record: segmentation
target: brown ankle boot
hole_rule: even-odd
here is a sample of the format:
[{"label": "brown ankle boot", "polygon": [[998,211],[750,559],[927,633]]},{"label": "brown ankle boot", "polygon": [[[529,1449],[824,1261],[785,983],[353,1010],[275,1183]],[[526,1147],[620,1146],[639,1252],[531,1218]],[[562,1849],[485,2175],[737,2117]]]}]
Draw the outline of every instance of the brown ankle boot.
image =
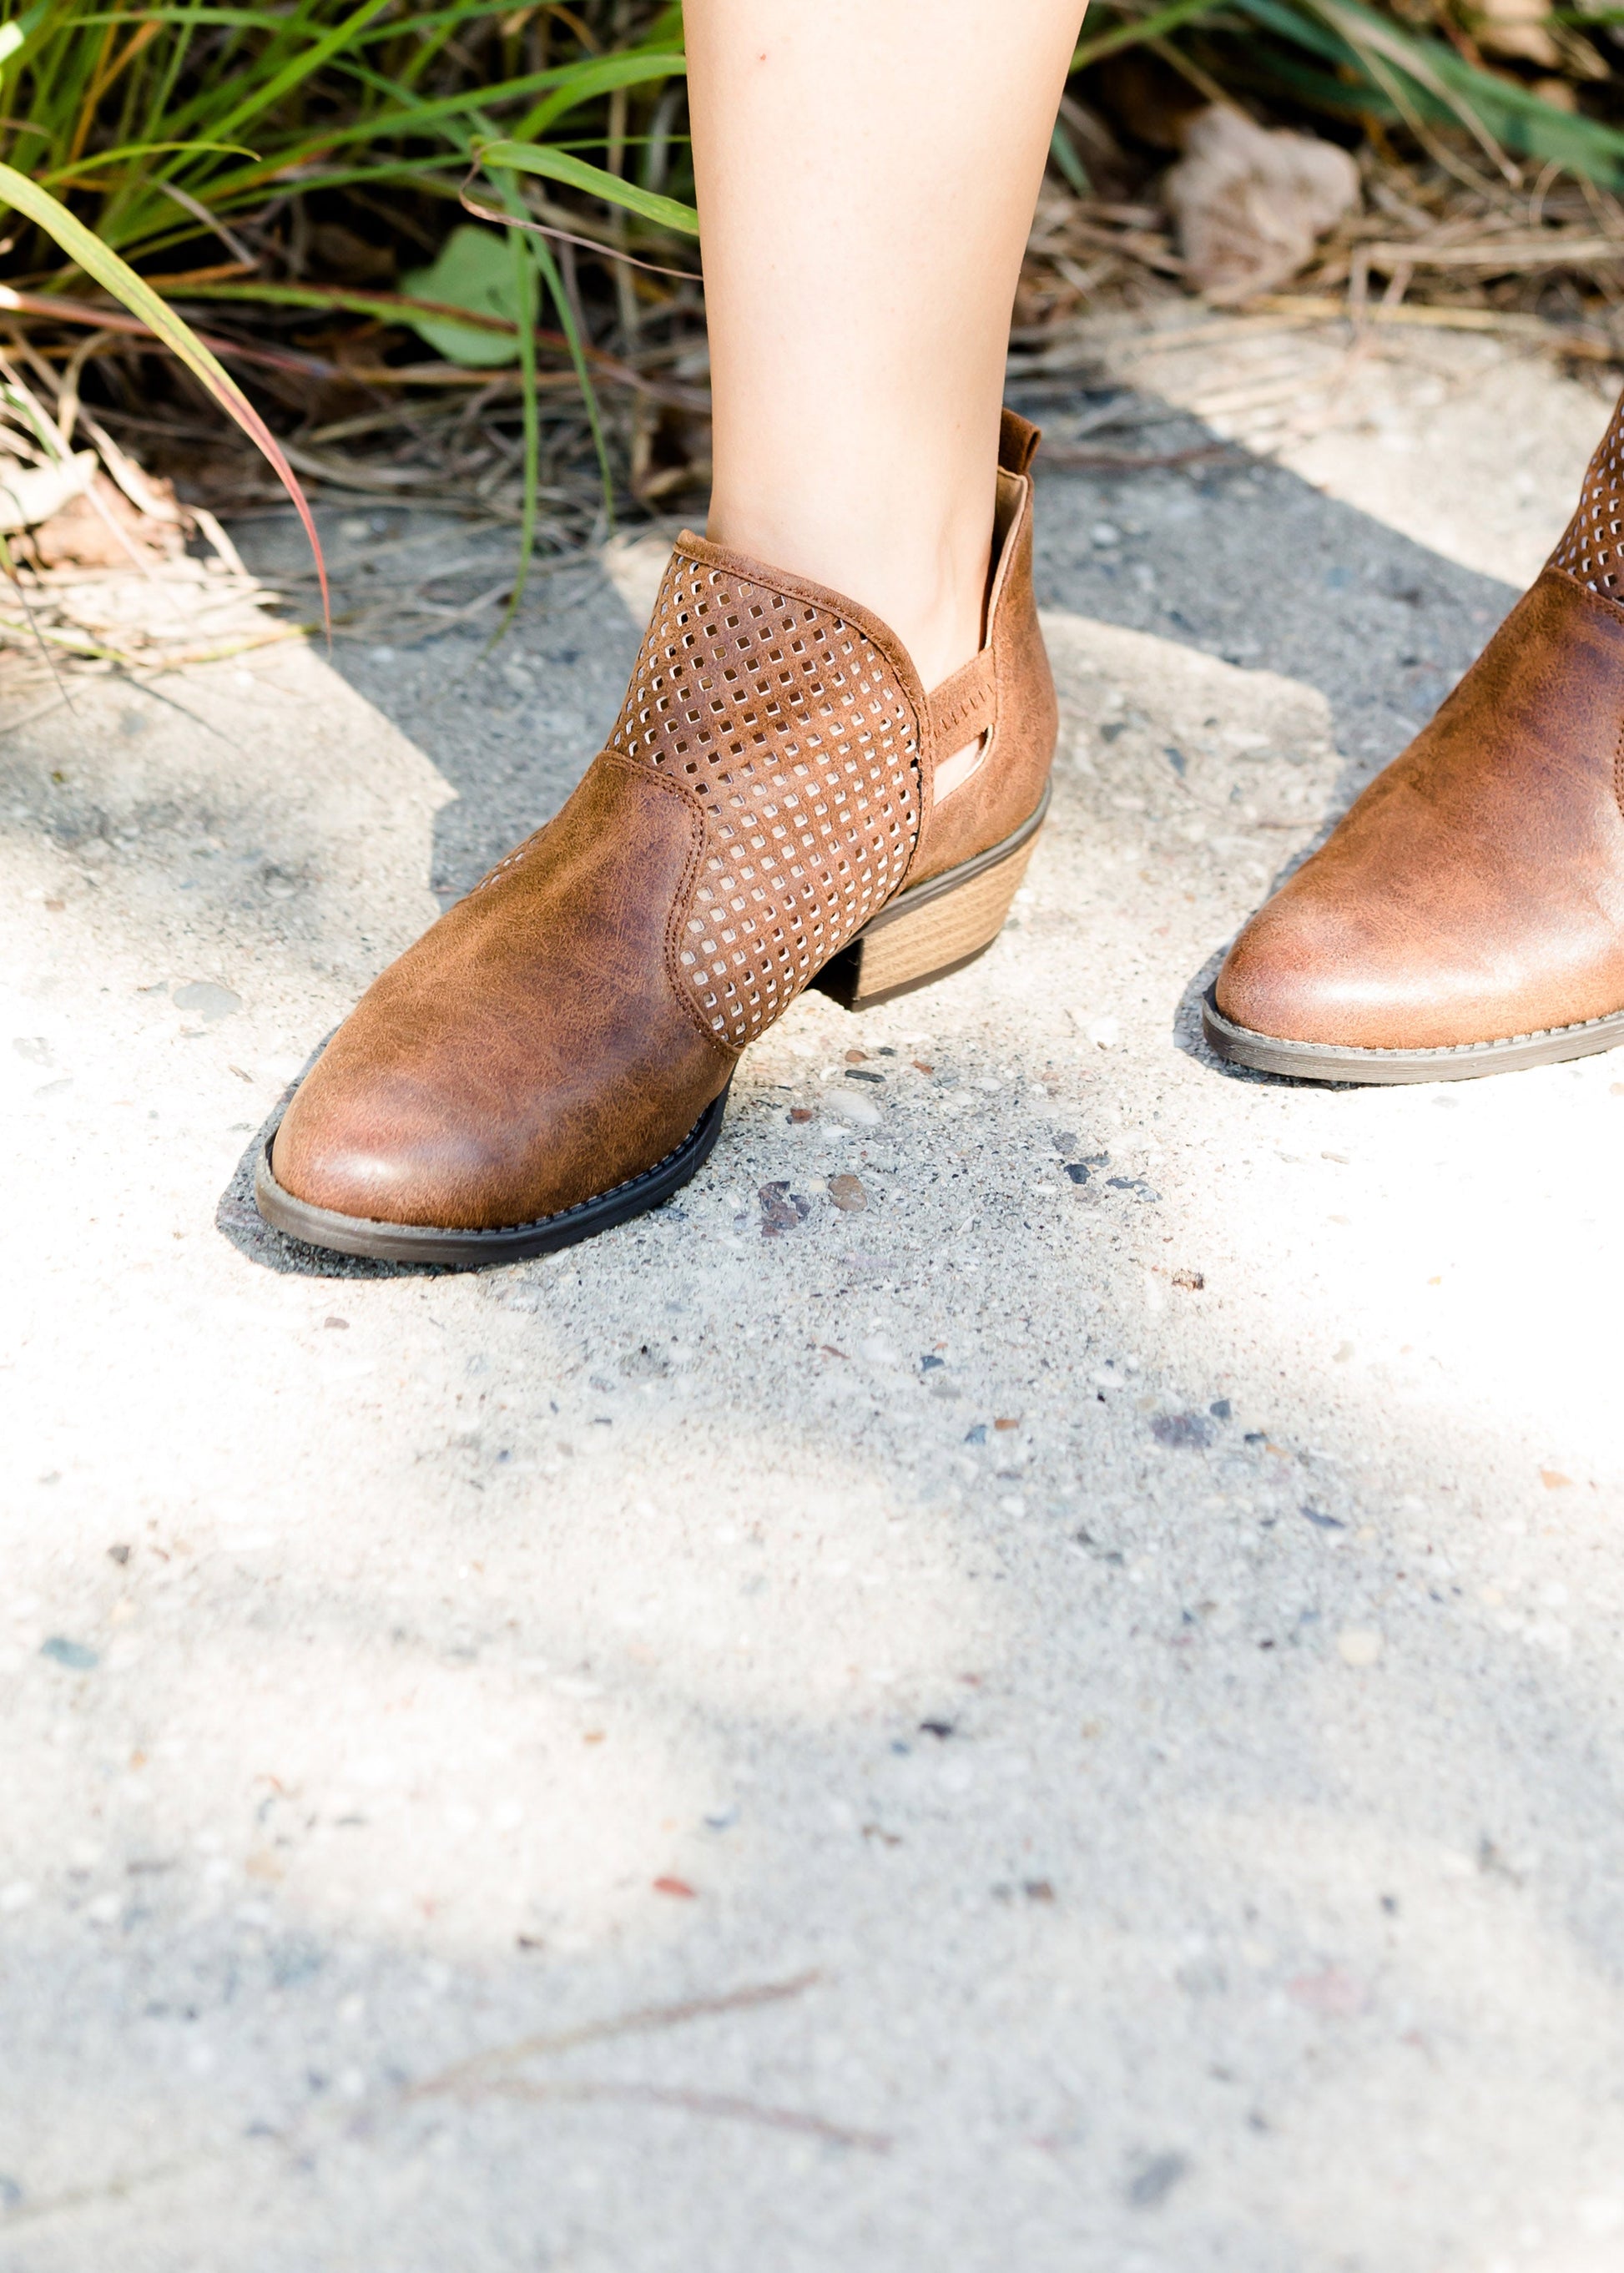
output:
[{"label": "brown ankle boot", "polygon": [[[906,652],[882,621],[838,595],[684,534],[678,542],[611,741],[555,819],[504,860],[374,983],[299,1087],[260,1157],[255,1195],[266,1220],[304,1242],[348,1253],[459,1265],[511,1260],[565,1246],[655,1205],[691,1177],[714,1145],[739,1054],[811,983],[857,1009],[953,971],[988,946],[1001,926],[1044,814],[1056,729],[1055,693],[1035,613],[1031,577],[1033,427],[1005,413],[985,643],[973,661],[928,697]],[[936,806],[933,768],[981,737],[975,770]]]},{"label": "brown ankle boot", "polygon": [[1206,1037],[1222,1057],[1267,1071],[1330,1082],[1391,1083],[1458,1078],[1578,1057],[1624,1043],[1624,401],[1590,466],[1578,510],[1545,570],[1424,731],[1361,795],[1327,840],[1248,924],[1232,948],[1205,1008]]}]

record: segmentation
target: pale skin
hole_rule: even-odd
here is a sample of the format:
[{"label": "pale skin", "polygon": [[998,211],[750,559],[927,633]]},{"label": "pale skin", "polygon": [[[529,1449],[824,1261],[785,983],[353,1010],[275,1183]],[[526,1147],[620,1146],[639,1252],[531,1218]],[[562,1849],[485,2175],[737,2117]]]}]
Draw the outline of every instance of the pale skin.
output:
[{"label": "pale skin", "polygon": [[[708,530],[712,540],[861,601],[898,633],[929,690],[969,659],[981,644],[993,521],[998,425],[1013,296],[1060,96],[1082,19],[1081,0],[686,0],[688,86],[710,347],[715,469]],[[975,763],[974,748],[937,769],[936,795],[946,795]]]}]

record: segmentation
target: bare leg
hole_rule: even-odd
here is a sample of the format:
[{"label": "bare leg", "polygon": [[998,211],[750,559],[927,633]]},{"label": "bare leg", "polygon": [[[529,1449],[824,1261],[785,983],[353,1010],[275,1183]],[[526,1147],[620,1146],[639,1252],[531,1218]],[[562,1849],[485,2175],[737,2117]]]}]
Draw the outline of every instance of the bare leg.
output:
[{"label": "bare leg", "polygon": [[706,283],[715,420],[711,538],[858,598],[893,626],[931,688],[979,647],[992,528],[998,424],[1010,311],[1056,112],[1082,14],[1082,0],[687,0],[689,88]]}]

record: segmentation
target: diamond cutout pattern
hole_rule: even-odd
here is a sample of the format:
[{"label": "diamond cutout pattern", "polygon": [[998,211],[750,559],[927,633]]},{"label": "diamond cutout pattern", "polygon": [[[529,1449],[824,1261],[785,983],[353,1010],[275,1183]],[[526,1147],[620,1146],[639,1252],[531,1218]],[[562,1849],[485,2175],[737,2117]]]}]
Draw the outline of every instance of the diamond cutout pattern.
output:
[{"label": "diamond cutout pattern", "polygon": [[1624,604],[1624,402],[1622,399],[1590,464],[1577,510],[1548,564],[1573,576],[1596,593]]},{"label": "diamond cutout pattern", "polygon": [[674,950],[680,980],[707,1030],[735,1048],[756,1037],[900,886],[919,829],[918,719],[885,656],[865,633],[834,612],[676,551],[671,560],[609,748],[680,780],[696,795],[705,814],[704,850]]}]

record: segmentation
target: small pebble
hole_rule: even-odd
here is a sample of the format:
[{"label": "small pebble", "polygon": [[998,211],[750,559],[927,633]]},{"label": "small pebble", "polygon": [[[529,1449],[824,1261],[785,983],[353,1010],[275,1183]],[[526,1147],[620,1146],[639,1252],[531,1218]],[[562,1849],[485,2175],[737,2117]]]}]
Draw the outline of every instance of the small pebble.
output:
[{"label": "small pebble", "polygon": [[94,1669],[99,1662],[98,1654],[86,1645],[62,1636],[51,1636],[41,1646],[40,1654],[70,1669],[86,1671]]},{"label": "small pebble", "polygon": [[242,1009],[242,998],[231,990],[211,981],[193,981],[177,989],[171,998],[177,1009],[185,1015],[201,1018],[211,1024]]},{"label": "small pebble", "polygon": [[1127,2186],[1126,2198],[1130,2205],[1137,2209],[1154,2208],[1164,2202],[1188,2172],[1190,2166],[1187,2157],[1177,2152],[1169,2152],[1156,2156],[1145,2163]]},{"label": "small pebble", "polygon": [[1205,1449],[1214,1442],[1217,1432],[1213,1420],[1207,1415],[1192,1413],[1155,1415],[1151,1423],[1152,1435],[1164,1447],[1184,1449]]},{"label": "small pebble", "polygon": [[1383,1654],[1384,1642],[1381,1633],[1374,1629],[1350,1628],[1342,1631],[1337,1637],[1337,1650],[1343,1662],[1351,1668],[1360,1669],[1373,1666]]}]

